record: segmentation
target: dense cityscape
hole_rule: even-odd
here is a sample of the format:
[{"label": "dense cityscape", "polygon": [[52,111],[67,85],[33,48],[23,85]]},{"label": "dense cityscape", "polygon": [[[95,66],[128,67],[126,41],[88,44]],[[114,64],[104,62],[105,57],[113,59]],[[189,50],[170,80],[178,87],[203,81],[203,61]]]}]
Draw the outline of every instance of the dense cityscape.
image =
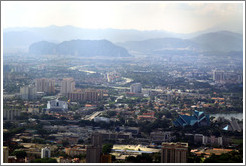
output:
[{"label": "dense cityscape", "polygon": [[[48,157],[47,161],[72,162],[99,162],[103,161],[120,162],[164,162],[163,154],[162,142],[167,142],[174,148],[180,146],[184,149],[185,157],[187,153],[187,159],[181,158],[188,162],[208,162],[214,158],[210,155],[226,153],[230,159],[242,155],[243,131],[242,116],[238,118],[224,118],[224,114],[242,114],[243,110],[242,71],[238,59],[230,60],[230,65],[222,62],[226,59],[219,59],[215,62],[213,58],[206,58],[202,56],[195,60],[192,58],[180,60],[160,58],[124,58],[100,60],[70,57],[69,64],[64,63],[64,59],[54,59],[43,57],[33,57],[14,54],[4,57],[4,89],[3,93],[4,103],[3,108],[4,122],[4,146],[9,148],[9,156],[13,156],[12,160],[18,162],[36,162]],[[100,156],[97,158],[90,158],[90,156]],[[222,69],[218,70],[218,63]],[[99,142],[93,142],[95,138]],[[215,64],[211,63],[212,59]]]},{"label": "dense cityscape", "polygon": [[[227,31],[209,32],[185,39],[178,39],[178,37],[148,37],[151,39],[120,42],[112,42],[108,40],[91,39],[87,40],[74,38],[60,42],[39,41],[31,40],[24,50],[9,48],[11,41],[18,41],[18,36],[23,34],[31,36],[28,31],[42,35],[42,29],[11,30],[5,32],[3,59],[2,113],[3,117],[2,129],[2,163],[120,163],[124,164],[137,163],[243,163],[243,120],[244,116],[243,103],[243,41],[242,34]],[[55,31],[64,33],[68,28],[52,26],[44,30],[56,29]],[[143,35],[151,32],[140,31]]]}]

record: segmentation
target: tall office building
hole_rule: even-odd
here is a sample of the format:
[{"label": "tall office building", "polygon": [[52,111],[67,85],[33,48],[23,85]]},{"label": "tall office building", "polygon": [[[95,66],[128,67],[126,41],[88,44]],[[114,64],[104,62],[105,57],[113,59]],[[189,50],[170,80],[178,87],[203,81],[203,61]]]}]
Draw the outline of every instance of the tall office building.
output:
[{"label": "tall office building", "polygon": [[51,154],[51,152],[49,148],[45,147],[46,148],[42,148],[41,151],[41,158],[50,158]]},{"label": "tall office building", "polygon": [[102,135],[98,133],[94,133],[92,136],[92,145],[87,146],[86,151],[86,163],[100,163],[101,161],[102,145]]},{"label": "tall office building", "polygon": [[61,93],[65,95],[68,93],[70,93],[74,91],[75,89],[75,82],[73,78],[64,78],[61,83]]},{"label": "tall office building", "polygon": [[133,93],[142,93],[142,87],[141,83],[134,83],[136,84],[132,84],[130,87],[130,92]]},{"label": "tall office building", "polygon": [[40,78],[42,79],[37,79],[36,78],[35,83],[37,90],[37,92],[42,92],[51,93],[55,93],[55,81],[52,79]]},{"label": "tall office building", "polygon": [[168,143],[164,142],[163,144],[162,142],[161,158],[161,162],[164,163],[186,163],[187,161],[188,143]]},{"label": "tall office building", "polygon": [[3,150],[3,163],[8,163],[8,159],[9,153],[8,147],[5,147],[4,145]]}]

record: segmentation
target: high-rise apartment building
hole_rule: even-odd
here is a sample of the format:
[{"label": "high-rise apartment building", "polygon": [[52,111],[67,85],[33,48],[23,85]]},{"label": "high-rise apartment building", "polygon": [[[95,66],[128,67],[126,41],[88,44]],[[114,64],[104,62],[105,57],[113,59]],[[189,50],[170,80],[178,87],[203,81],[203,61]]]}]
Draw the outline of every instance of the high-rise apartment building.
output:
[{"label": "high-rise apartment building", "polygon": [[223,82],[225,79],[224,72],[222,71],[214,70],[213,73],[213,81],[218,82]]},{"label": "high-rise apartment building", "polygon": [[103,90],[93,89],[78,89],[73,92],[69,93],[66,94],[66,96],[72,101],[91,101],[93,102],[101,100],[103,97]]},{"label": "high-rise apartment building", "polygon": [[15,120],[16,118],[16,117],[20,116],[20,114],[21,110],[15,109],[3,109],[3,118],[6,120]]},{"label": "high-rise apartment building", "polygon": [[20,94],[22,99],[27,100],[31,100],[36,98],[36,88],[33,86],[28,85],[30,86],[25,86],[20,88]]},{"label": "high-rise apartment building", "polygon": [[37,90],[37,92],[42,92],[51,93],[55,93],[55,81],[52,79],[40,78],[42,79],[37,79],[36,78],[35,83]]},{"label": "high-rise apartment building", "polygon": [[101,161],[102,145],[102,135],[98,133],[94,133],[92,136],[92,145],[87,146],[86,155],[86,163],[100,163]]},{"label": "high-rise apartment building", "polygon": [[8,163],[8,159],[9,153],[8,147],[5,147],[4,145],[3,150],[3,163]]},{"label": "high-rise apartment building", "polygon": [[175,143],[168,143],[164,142],[163,144],[162,142],[161,158],[161,162],[164,163],[186,163],[187,161],[188,143],[179,143],[181,142]]},{"label": "high-rise apartment building", "polygon": [[61,93],[65,95],[68,93],[70,93],[74,91],[75,89],[75,82],[73,78],[64,78],[61,83]]},{"label": "high-rise apartment building", "polygon": [[142,87],[141,83],[134,83],[136,84],[132,84],[130,87],[130,92],[133,93],[142,93]]}]

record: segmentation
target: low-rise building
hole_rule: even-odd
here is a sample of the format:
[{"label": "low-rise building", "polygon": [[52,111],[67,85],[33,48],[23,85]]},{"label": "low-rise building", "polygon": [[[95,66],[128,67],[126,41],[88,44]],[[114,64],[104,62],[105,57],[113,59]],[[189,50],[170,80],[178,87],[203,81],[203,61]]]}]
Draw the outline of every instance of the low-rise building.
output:
[{"label": "low-rise building", "polygon": [[208,126],[210,124],[210,120],[209,115],[205,115],[205,113],[201,111],[197,111],[195,110],[192,116],[184,115],[179,115],[179,116],[174,122],[173,120],[173,124],[176,126],[180,126],[183,127],[188,125],[192,126],[196,125],[201,126]]},{"label": "low-rise building", "polygon": [[86,154],[86,147],[84,146],[78,146],[77,144],[77,146],[66,148],[65,149],[65,153],[70,156],[74,157],[75,156]]},{"label": "low-rise building", "polygon": [[66,101],[60,101],[58,99],[54,100],[48,101],[47,105],[47,109],[53,111],[64,111],[68,110],[68,105]]},{"label": "low-rise building", "polygon": [[151,132],[150,134],[151,142],[154,143],[170,142],[172,139],[172,135],[171,137],[172,132],[168,132],[158,131],[156,132]]}]

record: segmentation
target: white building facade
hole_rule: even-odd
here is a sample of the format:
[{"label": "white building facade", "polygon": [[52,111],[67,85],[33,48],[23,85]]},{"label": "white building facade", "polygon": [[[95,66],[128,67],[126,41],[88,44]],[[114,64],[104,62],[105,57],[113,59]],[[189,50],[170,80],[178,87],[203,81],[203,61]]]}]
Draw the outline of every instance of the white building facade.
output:
[{"label": "white building facade", "polygon": [[60,101],[58,99],[54,100],[48,101],[47,105],[47,109],[51,110],[64,111],[68,110],[68,105],[66,101]]},{"label": "white building facade", "polygon": [[41,151],[41,158],[50,158],[51,154],[51,152],[49,148],[45,147],[46,148],[42,148]]}]

